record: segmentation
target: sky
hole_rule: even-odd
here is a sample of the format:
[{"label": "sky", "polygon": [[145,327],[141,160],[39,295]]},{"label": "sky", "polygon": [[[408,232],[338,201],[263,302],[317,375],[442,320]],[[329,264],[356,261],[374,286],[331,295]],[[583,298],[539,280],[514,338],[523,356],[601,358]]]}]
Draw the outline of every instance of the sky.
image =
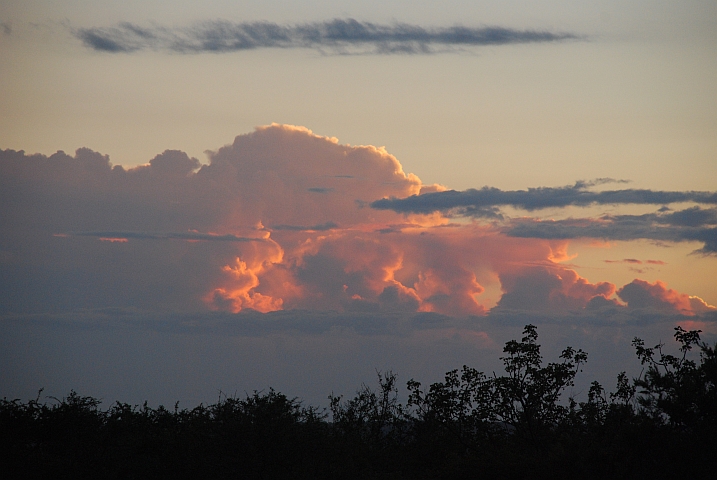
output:
[{"label": "sky", "polygon": [[573,394],[580,400],[594,378],[611,389],[620,370],[639,376],[640,367],[630,343],[635,336],[671,347],[674,326],[701,330],[704,340],[717,340],[717,5],[711,2],[521,1],[260,1],[9,1],[0,4],[0,360],[0,395],[13,398],[66,395],[71,389],[110,401],[192,406],[230,394],[273,388],[321,407],[330,393],[349,395],[363,383],[372,384],[378,369],[428,383],[465,364],[487,372],[499,371],[502,345],[536,323],[547,361],[568,344],[591,355]]}]

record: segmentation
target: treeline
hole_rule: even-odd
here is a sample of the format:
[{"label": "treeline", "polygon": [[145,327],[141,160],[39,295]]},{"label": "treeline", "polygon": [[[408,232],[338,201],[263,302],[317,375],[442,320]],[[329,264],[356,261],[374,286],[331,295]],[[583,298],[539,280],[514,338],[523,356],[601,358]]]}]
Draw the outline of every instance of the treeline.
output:
[{"label": "treeline", "polygon": [[[676,328],[675,337],[681,348],[678,356],[663,353],[663,344],[648,348],[637,338],[632,342],[644,369],[640,378],[631,380],[623,373],[618,375],[616,389],[610,394],[594,381],[584,402],[560,398],[587,360],[587,353],[567,347],[557,362],[543,364],[536,326],[527,325],[521,340],[505,343],[504,376],[488,375],[468,367],[446,373],[444,381],[425,387],[413,380],[408,382],[409,397],[405,405],[398,402],[397,377],[391,373],[379,374],[378,388],[362,387],[353,399],[331,396],[328,411],[315,408],[271,390],[188,409],[140,406],[119,403],[102,410],[99,400],[72,392],[64,399],[22,401],[3,399],[0,404],[0,463],[4,478],[231,478],[235,479],[304,478],[582,478],[712,478],[717,468],[717,358],[714,347],[700,341],[699,332]],[[698,362],[687,354],[694,349],[699,351]]]}]

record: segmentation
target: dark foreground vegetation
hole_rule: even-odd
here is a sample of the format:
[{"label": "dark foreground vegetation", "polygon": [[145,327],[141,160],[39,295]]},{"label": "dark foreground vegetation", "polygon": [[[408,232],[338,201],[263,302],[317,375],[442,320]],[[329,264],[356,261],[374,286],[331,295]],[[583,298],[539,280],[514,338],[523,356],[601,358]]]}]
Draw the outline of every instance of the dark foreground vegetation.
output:
[{"label": "dark foreground vegetation", "polygon": [[[609,394],[595,381],[585,402],[560,398],[587,359],[587,353],[567,347],[556,363],[543,364],[536,327],[527,325],[521,341],[509,341],[504,349],[505,376],[487,375],[468,367],[446,373],[445,380],[425,388],[413,380],[408,382],[409,397],[406,405],[398,404],[395,374],[379,374],[379,388],[362,387],[352,399],[330,396],[329,412],[317,410],[275,391],[256,392],[243,398],[226,398],[213,405],[184,409],[116,404],[103,411],[98,400],[71,392],[66,398],[40,402],[3,399],[0,405],[0,464],[5,478],[373,478],[712,478],[717,470],[717,360],[714,348],[699,340],[699,332],[676,328],[675,338],[681,347],[678,357],[663,353],[661,344],[648,349],[640,338],[633,341],[637,356],[645,367],[640,378],[630,381],[624,373],[618,375],[616,390]],[[698,362],[688,355],[693,348],[699,352]]]}]

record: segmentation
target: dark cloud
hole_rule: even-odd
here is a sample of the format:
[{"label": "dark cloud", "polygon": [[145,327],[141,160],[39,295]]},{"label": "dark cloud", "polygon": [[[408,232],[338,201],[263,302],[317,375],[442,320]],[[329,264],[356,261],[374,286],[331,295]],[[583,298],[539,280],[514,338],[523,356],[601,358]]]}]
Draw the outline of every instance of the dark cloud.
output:
[{"label": "dark cloud", "polygon": [[[452,190],[415,195],[405,198],[386,198],[372,202],[370,206],[375,209],[390,210],[400,213],[423,213],[444,212],[456,215],[476,217],[498,217],[495,207],[510,206],[530,211],[547,208],[574,206],[586,206],[602,204],[625,204],[664,205],[683,202],[693,202],[707,204],[717,204],[717,192],[684,191],[657,191],[642,189],[632,189],[601,191],[597,192],[589,190],[596,182],[576,182],[576,185],[561,187],[539,187],[526,190],[506,191],[491,187],[461,191]],[[665,221],[698,222],[715,218],[715,212],[706,215],[702,212],[683,213],[677,217],[673,214],[662,217]],[[602,179],[597,183],[609,183],[610,179]]]},{"label": "dark cloud", "polygon": [[703,247],[695,252],[707,255],[717,255],[717,227],[713,226],[717,221],[717,209],[703,209],[693,207],[681,211],[665,213],[664,211],[645,215],[610,215],[595,219],[573,219],[542,221],[531,219],[516,219],[506,227],[505,232],[510,236],[526,238],[560,239],[595,238],[610,240],[627,240],[644,239],[660,241],[679,242],[691,241],[704,243]]},{"label": "dark cloud", "polygon": [[67,235],[78,236],[95,237],[109,239],[132,239],[155,240],[168,240],[209,241],[238,242],[261,242],[266,240],[261,238],[249,237],[241,237],[231,234],[225,234],[221,235],[217,234],[193,232],[176,232],[162,233],[140,232],[106,231],[101,231],[97,232],[73,232],[67,233]]},{"label": "dark cloud", "polygon": [[97,51],[124,53],[147,49],[156,49],[182,53],[227,52],[265,48],[307,48],[336,53],[413,54],[424,54],[452,48],[523,43],[539,43],[581,39],[581,35],[533,30],[522,30],[500,27],[469,27],[459,26],[432,28],[402,23],[387,25],[359,21],[350,18],[294,25],[284,25],[268,22],[256,22],[234,23],[220,20],[203,22],[181,28],[169,28],[158,26],[144,27],[125,22],[112,27],[78,28],[74,33],[87,47]]},{"label": "dark cloud", "polygon": [[596,297],[608,300],[615,292],[615,286],[608,282],[601,282],[593,284],[582,278],[575,272],[569,269],[539,266],[535,266],[520,271],[503,273],[500,277],[502,287],[505,292],[491,314],[507,311],[512,312],[527,312],[560,316],[570,313],[584,312],[589,305],[595,305]]},{"label": "dark cloud", "polygon": [[111,34],[104,33],[91,29],[79,31],[78,35],[87,46],[97,50],[109,52],[129,52],[135,50],[140,47],[131,45],[119,38],[113,39]]},{"label": "dark cloud", "polygon": [[643,280],[636,279],[616,291],[618,297],[625,302],[633,314],[703,316],[707,321],[717,319],[717,308],[709,305],[698,297],[683,294],[667,287],[665,283],[658,280],[654,284]]},{"label": "dark cloud", "polygon": [[[452,316],[429,312],[417,312],[402,308],[397,308],[344,311],[291,309],[263,313],[249,308],[238,313],[220,312],[164,313],[131,308],[109,308],[81,309],[67,312],[34,314],[0,314],[0,329],[16,323],[32,323],[78,330],[119,330],[127,327],[171,334],[206,335],[253,337],[290,333],[309,335],[321,335],[338,331],[348,331],[361,336],[409,337],[419,332],[448,330],[458,332],[478,332],[495,329],[490,326],[511,325],[520,326],[530,323],[546,325],[588,325],[613,326],[623,324],[645,324],[647,312],[652,324],[680,321],[699,321],[717,324],[717,309],[707,306],[700,310],[689,311],[690,297],[666,288],[662,282],[651,283],[636,280],[618,290],[618,296],[628,304],[623,305],[598,294],[581,307],[557,312],[535,310],[521,306],[517,308],[497,307],[485,316]],[[384,299],[393,304],[400,303],[396,290],[389,289]],[[543,301],[541,294],[533,299]],[[548,285],[543,294],[552,289]]]},{"label": "dark cloud", "polygon": [[[643,261],[638,259],[629,258],[621,260],[604,260],[604,263],[613,264],[628,264],[628,270],[635,272],[639,274],[643,274],[654,269],[653,265],[665,265],[667,262],[656,260],[649,260]],[[648,265],[645,269],[641,266],[645,264]],[[635,265],[639,265],[641,267],[636,267]]]},{"label": "dark cloud", "polygon": [[313,187],[306,189],[310,192],[314,193],[325,194],[333,192],[334,190],[333,188],[321,187]]},{"label": "dark cloud", "polygon": [[304,231],[326,231],[340,227],[334,221],[329,221],[324,223],[311,226],[287,225],[277,225],[271,226],[272,231],[273,230]]},{"label": "dark cloud", "polygon": [[598,205],[663,205],[657,212],[640,215],[609,215],[596,219],[573,219],[542,221],[535,219],[508,220],[504,232],[513,237],[552,239],[594,238],[617,240],[646,239],[673,242],[696,241],[705,245],[695,253],[711,255],[717,253],[717,208],[703,208],[696,206],[677,211],[672,210],[665,205],[686,202],[712,205],[717,204],[717,192],[691,191],[658,191],[642,189],[632,189],[597,191],[590,190],[594,185],[617,182],[611,179],[600,179],[592,182],[577,182],[573,186],[559,187],[542,187],[516,191],[503,191],[497,188],[485,187],[479,190],[433,192],[401,198],[392,197],[374,201],[369,205],[374,209],[389,210],[405,214],[414,213],[425,214],[440,212],[450,216],[463,216],[499,220],[505,219],[499,208],[508,206],[531,211],[547,208],[560,208],[572,206],[584,207]]},{"label": "dark cloud", "polygon": [[654,217],[657,222],[669,225],[692,227],[699,227],[707,225],[717,225],[717,208],[703,209],[697,206],[682,210],[661,215]]}]

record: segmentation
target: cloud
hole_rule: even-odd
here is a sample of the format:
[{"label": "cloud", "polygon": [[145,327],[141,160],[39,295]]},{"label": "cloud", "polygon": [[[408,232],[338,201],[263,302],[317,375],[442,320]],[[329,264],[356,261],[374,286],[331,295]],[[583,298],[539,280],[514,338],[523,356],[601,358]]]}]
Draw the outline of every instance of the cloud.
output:
[{"label": "cloud", "polygon": [[103,232],[70,232],[63,235],[70,236],[75,236],[98,237],[102,239],[120,239],[127,240],[131,239],[152,240],[171,240],[169,239],[192,241],[252,242],[255,241],[262,241],[265,239],[253,237],[238,237],[232,234],[227,234],[221,235],[217,234],[193,232],[173,232],[165,233],[133,232],[107,231]]},{"label": "cloud", "polygon": [[717,225],[717,208],[705,209],[701,209],[698,205],[684,210],[668,213],[661,213],[652,217],[656,222],[673,226],[690,227],[699,227],[709,225]]},{"label": "cloud", "polygon": [[533,267],[517,272],[509,272],[501,276],[501,284],[505,292],[496,306],[496,313],[503,310],[550,314],[558,316],[571,312],[579,312],[585,309],[597,296],[605,300],[609,299],[616,291],[615,285],[608,282],[601,282],[593,284],[578,275],[575,271],[562,267]]},{"label": "cloud", "polygon": [[643,239],[672,242],[703,242],[703,247],[694,253],[709,255],[717,255],[717,208],[701,209],[697,207],[692,207],[685,210],[667,213],[662,212],[640,215],[606,215],[596,219],[573,219],[542,221],[535,219],[517,219],[509,223],[505,229],[506,234],[517,237],[530,238],[561,239],[594,238],[609,240],[630,240]]},{"label": "cloud", "polygon": [[[351,394],[360,383],[373,379],[376,367],[429,383],[441,380],[445,372],[466,363],[487,371],[500,368],[500,348],[528,323],[539,325],[545,358],[555,358],[567,344],[591,352],[584,378],[613,386],[616,372],[640,373],[629,342],[638,335],[650,344],[668,336],[676,324],[703,330],[703,339],[712,341],[717,333],[717,309],[701,298],[674,290],[667,281],[634,280],[620,286],[604,279],[582,277],[572,263],[571,239],[587,235],[610,235],[628,240],[650,234],[667,242],[707,235],[714,226],[714,208],[661,209],[646,215],[616,215],[551,222],[507,218],[496,204],[485,206],[490,221],[457,220],[442,212],[406,213],[367,207],[378,198],[403,199],[444,190],[404,171],[398,160],[383,148],[345,145],[302,127],[273,124],[236,137],[231,143],[208,153],[207,166],[177,150],[166,150],[137,168],[112,165],[108,156],[85,148],[46,156],[10,150],[0,151],[0,331],[3,396],[33,398],[41,387],[58,398],[74,387],[88,395],[121,401],[195,404],[214,401],[217,390],[242,392],[271,387],[322,406],[329,392]],[[627,266],[662,265],[634,254],[612,254]],[[587,382],[575,391],[589,390]]]},{"label": "cloud", "polygon": [[[341,146],[335,138],[321,137],[302,127],[271,125],[235,139],[234,143],[209,153],[210,165],[204,165],[180,151],[166,150],[144,165],[129,169],[112,165],[108,156],[81,148],[72,156],[60,151],[50,156],[8,150],[0,152],[1,243],[0,312],[26,312],[135,305],[139,308],[185,311],[219,310],[236,311],[248,308],[265,311],[306,304],[349,308],[354,299],[336,305],[330,297],[335,286],[307,273],[311,260],[333,255],[328,261],[350,267],[345,258],[356,254],[341,246],[352,239],[379,236],[375,231],[400,219],[394,214],[377,212],[359,206],[384,195],[404,196],[419,192],[423,186],[416,176],[404,173],[397,159],[376,146]],[[417,300],[386,276],[385,265],[378,260],[368,268],[356,270],[341,280],[362,300],[391,310],[401,305],[417,309]],[[312,189],[319,183],[330,193],[317,195]]]},{"label": "cloud", "polygon": [[[717,204],[717,192],[685,191],[658,191],[642,189],[591,191],[591,187],[602,184],[624,182],[610,179],[599,179],[592,182],[577,181],[573,186],[531,188],[527,190],[505,191],[490,187],[461,191],[448,190],[415,195],[403,198],[391,197],[374,201],[369,205],[375,209],[407,214],[423,214],[440,213],[450,216],[460,216],[492,220],[504,221],[504,231],[507,235],[526,238],[560,239],[593,238],[613,240],[625,240],[644,239],[673,242],[703,242],[703,247],[694,252],[706,255],[717,255],[717,208],[702,208],[697,205],[678,211],[673,211],[665,205],[687,202],[710,205]],[[536,218],[507,219],[499,208],[507,206],[532,211],[549,208],[586,207],[595,205],[663,205],[657,212],[640,215],[606,215],[599,218],[574,218],[559,220],[542,221]]]},{"label": "cloud", "polygon": [[[555,207],[603,205],[608,204],[665,205],[674,203],[691,202],[710,204],[717,204],[717,192],[697,192],[657,191],[642,189],[629,189],[594,192],[589,190],[595,183],[577,182],[573,185],[564,187],[541,187],[515,191],[504,191],[491,187],[461,191],[450,190],[411,196],[407,198],[386,198],[374,201],[370,205],[373,209],[390,210],[400,213],[423,213],[444,212],[462,216],[483,217],[496,217],[495,207],[508,206],[519,208],[529,211]],[[715,213],[696,212],[684,212],[677,216],[669,214],[662,217],[665,221],[680,222],[688,222],[715,221]],[[604,179],[598,183],[614,182],[609,179]]]},{"label": "cloud", "polygon": [[628,308],[645,311],[649,313],[670,314],[677,314],[690,316],[708,312],[717,312],[717,307],[709,305],[700,298],[680,293],[667,287],[664,282],[658,280],[654,284],[642,280],[636,279],[617,291],[617,295],[627,303]]},{"label": "cloud", "polygon": [[426,54],[453,48],[524,43],[540,43],[582,39],[584,37],[573,33],[557,33],[533,30],[519,30],[502,27],[471,27],[459,26],[431,28],[403,23],[396,23],[389,25],[364,22],[349,18],[293,25],[284,25],[268,22],[254,22],[234,23],[220,20],[200,22],[187,27],[171,28],[154,25],[147,28],[126,22],[110,27],[81,28],[74,31],[74,35],[82,41],[85,46],[94,50],[113,53],[125,53],[149,49],[165,50],[178,53],[229,52],[267,48],[305,48],[336,53],[407,54]]},{"label": "cloud", "polygon": [[[72,156],[61,151],[49,156],[10,150],[0,151],[0,302],[0,314],[33,314],[114,308],[176,313],[305,311],[378,316],[427,314],[459,318],[476,317],[512,320],[534,316],[631,318],[636,300],[635,286],[619,288],[610,282],[585,279],[564,263],[573,258],[568,251],[571,238],[651,239],[665,241],[702,240],[708,252],[715,219],[714,208],[661,209],[654,214],[546,221],[529,218],[459,222],[440,212],[410,213],[366,207],[379,198],[413,199],[441,194],[445,187],[427,184],[404,170],[398,160],[381,147],[341,145],[336,138],[317,135],[303,127],[276,124],[261,127],[208,154],[207,166],[178,150],[166,150],[143,165],[128,169],[111,163],[109,157],[82,147]],[[604,179],[561,189],[534,189],[512,195],[526,205],[553,204],[574,205],[592,197],[591,186],[614,182]],[[700,309],[698,300],[685,300],[686,304],[670,313]],[[687,191],[686,197],[703,200],[713,194]],[[633,265],[658,262],[627,258],[623,262]],[[633,191],[614,196],[624,198],[646,197]],[[499,190],[484,189],[489,194],[503,199]],[[502,205],[485,203],[477,207],[492,209]],[[667,197],[682,199],[677,191]]]},{"label": "cloud", "polygon": [[[271,230],[279,230],[302,231],[325,231],[337,228],[339,225],[332,221],[329,221],[321,224],[310,226],[284,225],[275,225],[271,226]],[[311,191],[311,189],[308,190]]]}]

